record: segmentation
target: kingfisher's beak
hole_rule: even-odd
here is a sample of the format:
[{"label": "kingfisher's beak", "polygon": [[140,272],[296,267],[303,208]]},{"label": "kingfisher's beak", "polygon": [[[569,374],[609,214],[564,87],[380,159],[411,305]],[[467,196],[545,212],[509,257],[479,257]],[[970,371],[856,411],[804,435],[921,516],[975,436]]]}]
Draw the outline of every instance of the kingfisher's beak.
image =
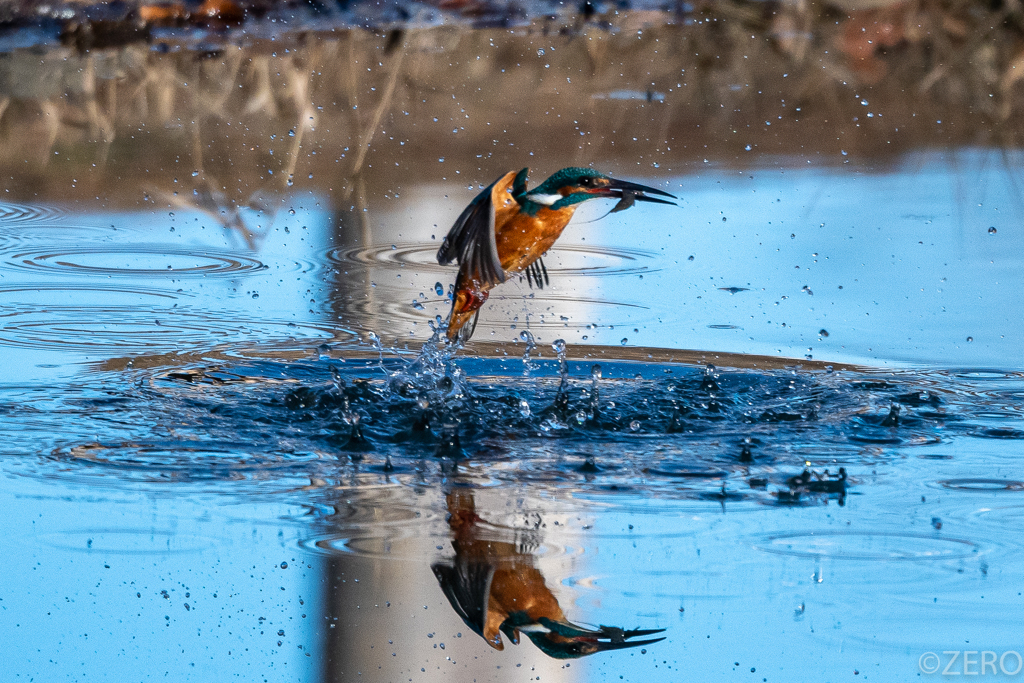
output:
[{"label": "kingfisher's beak", "polygon": [[630,642],[630,641],[617,642],[613,641],[599,641],[588,644],[597,652],[602,652],[644,646],[659,642],[665,639],[664,637],[643,640]]},{"label": "kingfisher's beak", "polygon": [[637,201],[675,205],[675,203],[647,195],[654,195],[676,199],[674,195],[654,188],[631,182],[610,178],[608,184],[599,189],[599,193],[609,197],[622,199],[630,196]]},{"label": "kingfisher's beak", "polygon": [[537,646],[550,656],[562,659],[576,658],[601,652],[638,647],[660,642],[665,637],[651,638],[635,641],[629,639],[662,633],[664,629],[634,630],[624,630],[617,627],[601,626],[596,629],[585,628],[568,622],[540,617],[536,623],[520,628]]},{"label": "kingfisher's beak", "polygon": [[665,629],[645,629],[626,630],[616,627],[600,626],[596,629],[590,629],[564,621],[556,621],[541,616],[538,626],[542,629],[575,643],[582,654],[629,648],[652,644],[665,639],[663,637],[634,641],[628,639],[662,633]]}]

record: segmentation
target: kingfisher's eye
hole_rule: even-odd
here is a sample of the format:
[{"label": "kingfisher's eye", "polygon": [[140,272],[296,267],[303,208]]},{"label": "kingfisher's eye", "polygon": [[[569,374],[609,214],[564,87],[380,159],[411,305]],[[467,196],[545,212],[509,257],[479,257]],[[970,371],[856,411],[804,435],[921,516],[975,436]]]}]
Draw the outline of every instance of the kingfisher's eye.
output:
[{"label": "kingfisher's eye", "polygon": [[581,177],[579,180],[579,185],[585,187],[590,186],[591,184],[591,178],[589,177]]}]

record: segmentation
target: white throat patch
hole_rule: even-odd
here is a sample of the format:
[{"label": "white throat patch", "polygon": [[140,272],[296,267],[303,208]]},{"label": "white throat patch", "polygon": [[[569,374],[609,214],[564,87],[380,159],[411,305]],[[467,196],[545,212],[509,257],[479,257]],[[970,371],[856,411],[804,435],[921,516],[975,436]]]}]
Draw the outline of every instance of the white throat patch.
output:
[{"label": "white throat patch", "polygon": [[546,194],[534,193],[532,194],[527,194],[526,197],[530,201],[547,206],[550,206],[563,198],[561,194]]}]

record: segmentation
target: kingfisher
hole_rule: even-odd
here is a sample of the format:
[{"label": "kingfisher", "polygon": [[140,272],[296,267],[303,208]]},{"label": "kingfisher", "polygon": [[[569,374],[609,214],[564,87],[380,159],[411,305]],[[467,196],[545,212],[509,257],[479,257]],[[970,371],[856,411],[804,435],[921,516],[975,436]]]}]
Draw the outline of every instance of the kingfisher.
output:
[{"label": "kingfisher", "polygon": [[464,623],[496,650],[503,650],[502,632],[516,645],[522,632],[548,656],[558,659],[577,658],[599,652],[647,645],[661,641],[663,637],[631,641],[635,637],[661,633],[664,629],[641,629],[629,630],[608,626],[589,628],[569,622],[535,562],[532,553],[540,546],[539,540],[517,531],[507,540],[500,540],[504,532],[513,531],[487,523],[477,515],[472,491],[458,487],[446,496],[455,557],[451,561],[433,564],[432,569],[445,595]]},{"label": "kingfisher", "polygon": [[445,238],[437,254],[438,264],[447,265],[457,262],[459,266],[451,310],[447,323],[447,340],[463,343],[472,336],[479,311],[492,289],[513,274],[525,275],[529,285],[541,288],[549,281],[542,257],[559,237],[581,203],[593,199],[619,199],[609,214],[628,209],[638,201],[675,205],[670,201],[649,195],[677,199],[672,194],[650,187],[612,178],[591,168],[569,167],[558,171],[531,191],[527,186],[529,168],[507,173],[490,184],[464,209]]}]

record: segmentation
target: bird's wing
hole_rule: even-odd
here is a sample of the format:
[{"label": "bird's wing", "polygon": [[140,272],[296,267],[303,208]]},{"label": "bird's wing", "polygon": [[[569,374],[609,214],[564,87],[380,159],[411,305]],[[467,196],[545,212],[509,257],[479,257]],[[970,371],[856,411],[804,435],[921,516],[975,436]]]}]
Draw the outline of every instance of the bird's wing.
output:
[{"label": "bird's wing", "polygon": [[483,288],[489,288],[505,281],[506,275],[500,261],[496,244],[496,214],[500,213],[503,218],[510,209],[507,204],[514,203],[508,191],[516,176],[515,172],[509,172],[497,180],[480,193],[463,211],[447,235],[437,254],[437,260],[442,265],[449,265],[455,260],[465,272]]},{"label": "bird's wing", "polygon": [[483,562],[457,561],[452,564],[437,563],[431,566],[443,592],[456,612],[475,633],[484,637],[496,649],[502,650],[501,638],[491,639],[485,634],[488,618],[488,605],[491,586],[495,570],[494,566]]}]

